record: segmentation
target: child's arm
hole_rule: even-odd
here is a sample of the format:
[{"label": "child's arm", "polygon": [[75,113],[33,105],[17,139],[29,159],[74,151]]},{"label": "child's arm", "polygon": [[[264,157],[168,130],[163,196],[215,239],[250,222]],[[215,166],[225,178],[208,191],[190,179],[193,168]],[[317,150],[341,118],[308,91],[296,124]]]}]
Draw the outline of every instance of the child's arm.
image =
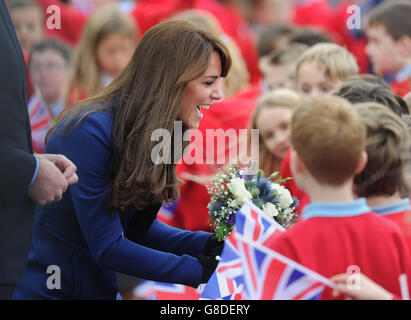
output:
[{"label": "child's arm", "polygon": [[363,274],[359,274],[355,276],[356,283],[352,283],[351,279],[354,275],[344,273],[333,276],[330,280],[336,284],[336,288],[333,292],[333,296],[336,297],[344,293],[347,297],[347,299],[366,300],[402,300],[398,297],[389,292],[367,277]]}]

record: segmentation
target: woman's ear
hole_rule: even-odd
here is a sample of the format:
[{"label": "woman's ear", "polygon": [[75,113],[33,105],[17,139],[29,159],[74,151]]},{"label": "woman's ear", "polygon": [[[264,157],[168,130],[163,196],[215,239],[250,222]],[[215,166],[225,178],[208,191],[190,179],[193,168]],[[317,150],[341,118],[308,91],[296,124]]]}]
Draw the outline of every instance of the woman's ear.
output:
[{"label": "woman's ear", "polygon": [[368,155],[367,155],[366,151],[362,151],[360,160],[357,166],[357,168],[355,172],[355,175],[359,174],[365,167],[367,163],[368,159]]}]

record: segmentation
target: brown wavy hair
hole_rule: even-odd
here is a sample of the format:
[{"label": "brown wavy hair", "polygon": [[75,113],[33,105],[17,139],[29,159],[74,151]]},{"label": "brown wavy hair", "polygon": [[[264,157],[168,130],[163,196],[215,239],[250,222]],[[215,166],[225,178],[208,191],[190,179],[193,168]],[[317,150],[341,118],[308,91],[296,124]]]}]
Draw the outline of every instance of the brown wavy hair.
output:
[{"label": "brown wavy hair", "polygon": [[[174,122],[178,120],[178,115],[184,93],[188,82],[198,78],[207,70],[213,51],[218,53],[221,59],[221,76],[226,77],[231,65],[231,57],[225,45],[211,34],[197,28],[187,21],[174,20],[161,23],[149,29],[141,39],[128,65],[108,87],[96,95],[67,110],[64,116],[67,120],[62,129],[74,128],[88,115],[95,112],[108,110],[115,101],[115,114],[112,126],[112,138],[115,150],[108,176],[111,182],[111,196],[109,207],[111,211],[122,210],[130,206],[140,209],[150,203],[178,198],[179,192],[175,163],[154,164],[151,158],[151,152],[157,142],[151,140],[152,132],[157,129],[164,129],[171,134],[171,141],[174,141]],[[188,129],[183,126],[183,134]],[[173,145],[170,152],[174,152]]]},{"label": "brown wavy hair", "polygon": [[368,160],[364,169],[355,177],[356,192],[360,197],[381,196],[388,196],[393,195],[400,190],[404,181],[404,175],[409,157],[409,149],[410,145],[409,136],[409,132],[405,124],[401,118],[385,106],[374,102],[354,104],[367,130],[366,149]]}]

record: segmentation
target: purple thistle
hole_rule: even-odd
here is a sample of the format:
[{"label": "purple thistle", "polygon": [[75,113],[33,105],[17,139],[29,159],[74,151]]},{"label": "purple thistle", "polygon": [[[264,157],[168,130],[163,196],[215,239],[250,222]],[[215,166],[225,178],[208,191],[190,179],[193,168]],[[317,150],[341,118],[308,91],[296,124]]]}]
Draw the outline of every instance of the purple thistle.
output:
[{"label": "purple thistle", "polygon": [[235,212],[233,211],[229,217],[228,222],[227,220],[227,225],[230,226],[234,224],[235,222]]},{"label": "purple thistle", "polygon": [[244,181],[248,180],[248,179],[253,177],[253,175],[247,174],[241,174],[240,176]]}]

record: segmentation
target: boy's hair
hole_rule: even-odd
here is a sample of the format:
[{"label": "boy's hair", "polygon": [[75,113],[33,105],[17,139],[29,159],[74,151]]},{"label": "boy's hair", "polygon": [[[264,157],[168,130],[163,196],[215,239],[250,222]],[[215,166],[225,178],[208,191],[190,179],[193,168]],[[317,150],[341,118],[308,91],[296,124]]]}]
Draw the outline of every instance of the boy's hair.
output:
[{"label": "boy's hair", "polygon": [[296,43],[290,45],[284,49],[277,52],[273,52],[268,56],[266,60],[262,59],[261,60],[259,65],[261,70],[265,73],[272,72],[270,69],[271,66],[285,66],[290,65],[290,71],[288,76],[288,80],[295,81],[295,65],[299,58],[308,48],[308,46],[301,44]]},{"label": "boy's hair", "polygon": [[408,1],[387,1],[387,3],[380,4],[371,11],[369,13],[367,16],[367,25],[369,26],[382,25],[395,41],[399,40],[402,36],[406,36],[411,38],[411,3]]},{"label": "boy's hair", "polygon": [[335,95],[346,99],[353,104],[360,103],[371,102],[375,102],[383,105],[387,107],[395,113],[400,116],[403,114],[409,114],[409,110],[404,100],[393,92],[377,82],[365,81],[362,79],[351,79],[344,82],[342,86],[335,94]]},{"label": "boy's hair", "polygon": [[319,183],[338,186],[354,176],[356,170],[360,162],[362,154],[365,148],[365,128],[357,113],[351,104],[346,100],[342,98],[329,95],[311,98],[304,101],[298,109],[294,112],[291,123],[291,141],[294,148],[310,173]]},{"label": "boy's hair", "polygon": [[269,55],[268,58],[268,63],[271,65],[281,65],[294,64],[303,53],[309,48],[307,45],[295,43],[278,52],[274,52]]},{"label": "boy's hair", "polygon": [[10,0],[9,3],[9,11],[11,12],[16,9],[19,9],[32,7],[38,9],[41,15],[41,23],[45,22],[44,21],[44,13],[42,8],[39,4],[32,0]]},{"label": "boy's hair", "polygon": [[[404,172],[403,183],[401,187],[400,194],[400,198],[410,197],[411,193],[411,150],[410,148],[410,153],[406,163],[406,167],[404,168]],[[403,115],[402,114],[401,119],[407,128],[408,132],[408,137],[410,140],[410,145],[411,143],[411,115]],[[410,96],[411,98],[411,93]]]},{"label": "boy's hair", "polygon": [[313,62],[324,68],[325,76],[328,79],[332,81],[339,80],[344,80],[357,74],[359,69],[355,57],[346,49],[334,43],[319,43],[310,48],[301,55],[296,64],[296,76],[298,80],[298,72],[301,65],[307,62]]},{"label": "boy's hair", "polygon": [[407,93],[403,98],[403,99],[407,105],[409,111],[411,111],[411,92]]},{"label": "boy's hair", "polygon": [[283,25],[276,25],[270,26],[265,28],[258,37],[257,46],[258,55],[261,59],[261,57],[269,55],[270,53],[279,51],[279,48],[277,47],[278,43],[281,39],[288,39],[295,32],[296,28],[291,26]]},{"label": "boy's hair", "polygon": [[357,195],[363,197],[392,195],[401,190],[403,183],[403,175],[406,167],[409,150],[409,145],[408,130],[402,119],[379,103],[361,103],[355,106],[366,128],[367,133],[366,148],[368,159],[366,166],[354,179],[356,191]]},{"label": "boy's hair", "polygon": [[31,65],[32,59],[33,54],[40,52],[44,52],[46,50],[52,50],[60,54],[65,61],[67,65],[69,65],[71,61],[72,55],[72,49],[68,46],[63,43],[63,42],[53,39],[49,39],[51,40],[45,40],[35,44],[30,52],[29,57],[29,65]]},{"label": "boy's hair", "polygon": [[311,47],[317,44],[322,43],[330,43],[332,42],[330,36],[319,30],[307,28],[304,28],[293,33],[290,38],[290,44],[302,44]]},{"label": "boy's hair", "polygon": [[378,84],[389,90],[391,90],[391,88],[390,86],[384,79],[381,75],[372,74],[366,73],[362,73],[364,74],[359,74],[351,77],[346,80],[347,81],[355,80]]}]

